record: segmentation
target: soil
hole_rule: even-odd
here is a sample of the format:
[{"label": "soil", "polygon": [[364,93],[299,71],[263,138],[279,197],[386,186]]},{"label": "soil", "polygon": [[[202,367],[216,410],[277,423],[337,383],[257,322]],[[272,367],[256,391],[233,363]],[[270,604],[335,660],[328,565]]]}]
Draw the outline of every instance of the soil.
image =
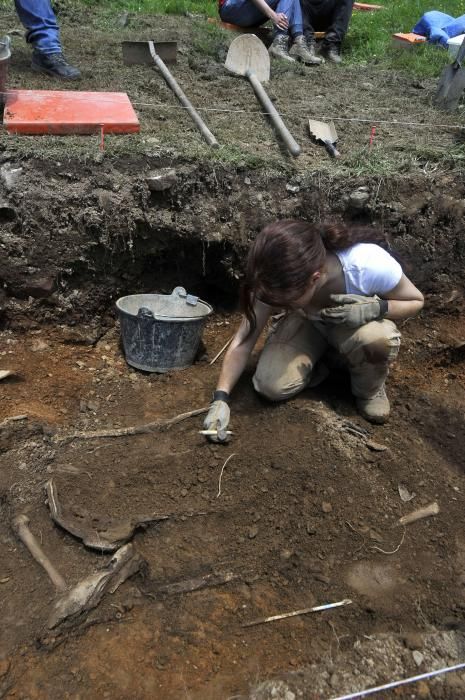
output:
[{"label": "soil", "polygon": [[[333,163],[305,136],[309,97],[324,104],[325,115],[372,117],[453,124],[458,117],[441,115],[428,103],[435,87],[369,67],[316,70],[275,68],[270,90],[305,149],[293,163],[278,147],[244,83],[221,68],[230,35],[199,19],[133,16],[125,29],[108,12],[88,13],[65,2],[59,4],[67,51],[84,69],[83,89],[128,90],[142,120],[140,137],[107,138],[103,155],[94,136],[78,139],[1,137],[0,367],[17,373],[0,383],[0,696],[20,700],[187,698],[195,700],[328,698],[460,662],[464,660],[465,538],[463,534],[465,369],[463,219],[465,200],[463,177],[447,154],[458,145],[454,130],[401,129],[392,124],[378,127],[375,154],[365,151],[359,124],[343,123],[342,163]],[[423,316],[402,325],[403,348],[388,383],[393,415],[387,426],[371,426],[358,416],[343,372],[286,403],[273,405],[259,399],[250,386],[256,353],[234,394],[231,443],[217,447],[200,436],[201,417],[189,418],[167,429],[128,437],[72,438],[74,432],[146,424],[208,405],[221,363],[209,363],[233,332],[239,318],[234,311],[247,245],[265,222],[286,216],[376,224],[382,228],[410,278],[427,294]],[[43,487],[52,476],[64,504],[91,522],[95,517],[119,520],[157,513],[169,518],[137,530],[132,542],[147,564],[92,611],[50,632],[45,624],[57,595],[46,575],[11,531],[12,516],[26,512],[33,532],[70,586],[96,570],[112,556],[91,550],[51,521]],[[112,306],[119,295],[141,291],[165,292],[180,284],[216,305],[195,364],[185,371],[151,375],[130,369],[125,361]],[[122,68],[118,56],[120,39],[150,37],[156,27],[158,38],[176,34],[181,43],[177,75],[196,103],[243,111],[241,120],[223,112],[208,113],[209,125],[226,146],[212,154],[180,110],[161,79],[147,68]],[[465,695],[465,674],[453,673],[395,691],[395,697],[457,700]],[[51,85],[28,71],[29,51],[16,38],[10,85],[41,88]],[[347,607],[244,628],[256,618],[347,599]],[[398,518],[435,500],[440,514],[401,528]],[[150,191],[147,178],[167,167],[174,171],[164,192]],[[205,587],[181,594],[168,586],[203,579]]]},{"label": "soil", "polygon": [[[144,374],[127,368],[115,328],[92,346],[71,343],[60,331],[4,332],[3,369],[13,365],[19,375],[2,381],[1,418],[27,414],[27,419],[2,424],[0,468],[2,569],[1,574],[2,605],[3,693],[8,698],[110,697],[115,698],[209,698],[246,697],[261,680],[285,674],[286,692],[303,693],[302,697],[324,698],[418,672],[412,651],[421,651],[420,672],[462,659],[464,595],[463,482],[463,410],[465,402],[461,317],[463,302],[449,313],[411,322],[404,330],[402,357],[392,372],[389,388],[394,413],[388,426],[372,427],[357,415],[343,374],[285,404],[269,405],[253,393],[248,370],[235,395],[232,425],[235,434],[229,446],[208,445],[198,433],[202,419],[193,418],[154,434],[63,442],[59,438],[75,431],[144,424],[207,405],[219,368],[208,363],[230,335],[235,319],[228,315],[211,318],[204,335],[205,354],[188,370],[161,375]],[[51,522],[42,486],[53,475],[61,500],[86,518],[97,516],[118,519],[156,512],[170,519],[137,531],[133,542],[148,564],[144,574],[133,577],[92,612],[62,630],[47,631],[45,625],[55,595],[49,580],[12,533],[9,523],[14,513],[25,512],[44,548],[70,585],[95,570],[110,557],[84,548],[81,543]],[[352,606],[250,628],[241,626],[255,618],[351,597]],[[234,573],[236,580],[194,592],[169,595],[157,591],[163,585],[213,574]],[[457,675],[418,690],[410,687],[402,697],[459,698],[465,689]],[[402,528],[395,525],[400,516],[433,501],[440,503],[439,515]],[[276,697],[276,682],[258,688],[256,697]],[[403,485],[414,499],[403,503],[398,488]],[[233,454],[222,475],[219,497],[219,480],[223,464]],[[366,438],[349,431],[354,428],[367,432]]]}]

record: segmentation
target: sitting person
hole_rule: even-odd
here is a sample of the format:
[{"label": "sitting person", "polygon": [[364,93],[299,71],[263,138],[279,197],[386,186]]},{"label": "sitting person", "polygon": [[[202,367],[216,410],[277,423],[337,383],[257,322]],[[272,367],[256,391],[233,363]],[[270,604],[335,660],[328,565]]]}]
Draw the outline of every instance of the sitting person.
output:
[{"label": "sitting person", "polygon": [[64,80],[78,80],[81,76],[80,71],[75,67],[69,64],[64,57],[59,35],[59,30],[56,18],[51,5],[51,0],[15,0],[16,9],[20,20],[27,31],[26,40],[33,45],[32,64],[32,70]]},{"label": "sitting person", "polygon": [[374,423],[383,423],[389,418],[390,406],[385,389],[389,368],[399,353],[400,333],[394,322],[415,316],[422,309],[424,301],[421,293],[405,275],[399,263],[379,245],[383,238],[374,229],[339,226],[320,226],[297,220],[282,220],[269,225],[257,236],[250,250],[242,290],[243,319],[226,354],[211,407],[204,423],[205,429],[217,431],[212,441],[226,441],[230,415],[229,402],[231,392],[245,368],[249,357],[261,333],[273,315],[283,311],[272,327],[258,361],[253,381],[255,391],[273,402],[291,398],[304,389],[322,382],[328,373],[325,356],[348,368],[358,411],[365,419]]},{"label": "sitting person", "polygon": [[[321,58],[315,55],[314,51],[309,50],[303,32],[302,12],[299,0],[219,0],[219,12],[221,20],[242,27],[253,27],[271,20],[274,26],[273,41],[269,49],[270,54],[275,57],[294,62],[296,58],[307,64],[318,64],[322,62]],[[289,39],[292,45],[289,51]]]},{"label": "sitting person", "polygon": [[341,45],[350,23],[353,5],[353,0],[301,0],[303,17],[304,31],[307,45],[311,53],[315,54],[315,31],[321,31],[325,33],[321,52],[331,61],[335,63],[341,63]]}]

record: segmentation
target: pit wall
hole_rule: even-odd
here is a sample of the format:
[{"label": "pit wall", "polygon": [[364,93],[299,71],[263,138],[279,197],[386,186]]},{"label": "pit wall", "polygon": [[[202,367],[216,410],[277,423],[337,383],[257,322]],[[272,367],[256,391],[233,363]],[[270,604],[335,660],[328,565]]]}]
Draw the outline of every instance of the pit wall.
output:
[{"label": "pit wall", "polygon": [[270,177],[262,172],[184,164],[171,165],[161,162],[130,163],[105,161],[84,166],[77,163],[44,163],[31,161],[3,164],[0,177],[0,321],[3,327],[29,327],[43,323],[100,322],[112,312],[117,296],[144,291],[169,291],[178,284],[216,304],[234,304],[249,242],[264,225],[277,218],[305,218],[311,221],[338,220],[381,226],[408,275],[426,293],[437,293],[465,286],[465,239],[463,229],[465,206],[465,185],[460,174],[361,179],[343,177],[333,180],[319,173],[288,177]]}]

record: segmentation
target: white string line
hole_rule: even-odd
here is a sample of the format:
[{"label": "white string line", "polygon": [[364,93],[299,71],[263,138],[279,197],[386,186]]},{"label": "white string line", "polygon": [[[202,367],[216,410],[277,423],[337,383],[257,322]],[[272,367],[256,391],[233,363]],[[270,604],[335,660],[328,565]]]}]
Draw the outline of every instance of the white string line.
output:
[{"label": "white string line", "polygon": [[[338,117],[322,115],[312,115],[311,116],[319,120],[341,121],[357,123],[379,124],[383,124],[395,126],[401,126],[418,127],[432,129],[442,128],[446,129],[465,130],[465,125],[434,123],[428,123],[412,121],[389,120],[378,117],[367,118],[351,117]],[[196,106],[197,111],[202,112],[233,114],[252,114],[269,115],[267,111],[255,110],[201,107]],[[132,106],[157,108],[185,111],[188,109],[181,105],[175,105],[153,102],[140,102],[129,98]],[[102,98],[96,104],[121,104],[121,101],[115,98]],[[95,97],[81,95],[79,101],[96,103]],[[291,114],[302,114],[309,115],[309,111],[303,112],[295,112],[289,113],[284,110],[280,110],[282,115]],[[10,93],[0,93],[0,95],[6,96]],[[14,103],[10,106],[13,107]]]},{"label": "white string line", "polygon": [[352,693],[345,695],[332,698],[331,700],[354,700],[358,698],[362,698],[366,696],[407,684],[434,677],[438,675],[465,668],[465,663],[461,663],[450,667],[447,667],[408,678],[388,683],[387,684]]}]

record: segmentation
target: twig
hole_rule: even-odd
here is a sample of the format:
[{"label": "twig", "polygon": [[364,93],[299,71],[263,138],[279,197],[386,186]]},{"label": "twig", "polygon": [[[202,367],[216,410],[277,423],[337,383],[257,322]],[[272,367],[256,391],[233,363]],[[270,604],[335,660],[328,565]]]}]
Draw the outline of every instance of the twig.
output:
[{"label": "twig", "polygon": [[78,432],[62,436],[55,438],[55,442],[61,443],[71,441],[75,439],[84,439],[82,440],[112,437],[132,436],[151,432],[156,430],[167,429],[176,424],[191,417],[207,413],[210,408],[210,406],[183,413],[178,415],[171,419],[165,419],[137,426],[133,426],[122,428],[112,428],[104,430],[91,432]]},{"label": "twig", "polygon": [[390,551],[386,551],[376,546],[372,546],[371,549],[376,550],[386,555],[390,555],[394,554],[399,550],[403,543],[405,538],[406,532],[405,526],[404,529],[401,540],[399,544],[394,550]]},{"label": "twig", "polygon": [[309,608],[306,608],[299,610],[258,619],[243,624],[242,627],[249,627],[269,622],[306,614],[313,612],[317,612],[338,607],[340,607],[352,604],[352,600],[348,599],[344,599],[344,600],[337,602]]},{"label": "twig", "polygon": [[392,682],[379,686],[374,687],[361,691],[349,694],[332,698],[331,700],[354,700],[358,698],[362,698],[372,694],[393,688],[433,677],[438,675],[465,668],[465,663],[461,663],[450,667],[446,667],[433,671]]},{"label": "twig", "polygon": [[229,461],[236,453],[232,453],[226,460],[223,465],[221,471],[219,479],[217,498],[221,495],[221,483],[222,477],[225,467]]},{"label": "twig", "polygon": [[416,521],[433,515],[437,515],[440,511],[439,506],[437,502],[434,502],[426,506],[400,518],[397,524],[407,525]]},{"label": "twig", "polygon": [[214,364],[228,347],[231,343],[234,337],[234,334],[225,344],[221,349],[210,362],[210,366]]}]

